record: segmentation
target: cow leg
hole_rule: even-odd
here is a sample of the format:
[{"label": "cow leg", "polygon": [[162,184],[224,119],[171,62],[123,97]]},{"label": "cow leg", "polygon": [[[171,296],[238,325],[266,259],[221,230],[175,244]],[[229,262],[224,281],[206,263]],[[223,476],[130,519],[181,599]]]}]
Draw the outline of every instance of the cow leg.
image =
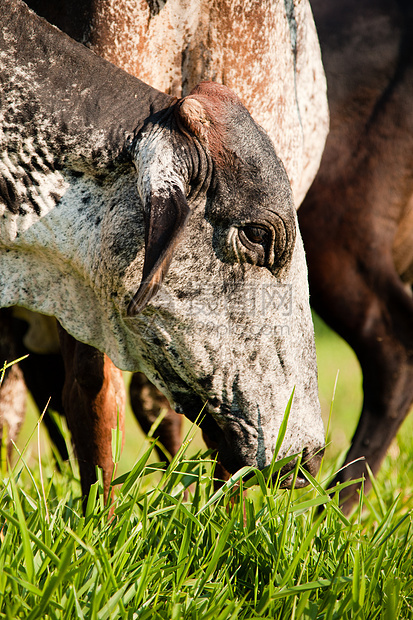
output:
[{"label": "cow leg", "polygon": [[63,392],[63,405],[78,461],[81,480],[82,493],[85,503],[91,486],[96,480],[96,466],[102,469],[105,502],[108,498],[109,488],[113,473],[114,464],[112,458],[112,429],[116,428],[119,415],[119,429],[124,430],[125,390],[121,371],[115,367],[108,357],[91,346],[78,342],[60,327],[59,334],[65,369],[65,382]]},{"label": "cow leg", "polygon": [[[215,491],[219,489],[225,481],[226,482],[232,475],[223,467],[219,461],[217,461],[214,472],[214,487]],[[210,439],[209,435],[204,431],[202,433],[204,441],[206,445],[209,449],[214,450],[215,455],[219,454],[218,453],[218,445],[214,441]]]},{"label": "cow leg", "polygon": [[38,409],[42,413],[49,402],[44,414],[43,420],[50,438],[55,446],[62,460],[68,460],[68,453],[65,440],[59,428],[50,412],[50,408],[62,415],[63,415],[62,394],[64,383],[64,368],[62,358],[60,354],[37,354],[28,352],[29,356],[22,365],[23,374],[26,385],[29,390]]},{"label": "cow leg", "polygon": [[[367,492],[371,485],[369,478],[366,474],[366,462],[376,475],[387,451],[398,430],[408,413],[413,402],[413,300],[394,273],[394,277],[388,284],[387,292],[382,291],[375,297],[371,294],[369,306],[366,310],[361,328],[354,335],[351,343],[359,359],[363,373],[363,382],[364,398],[362,413],[344,464],[350,463],[363,456],[365,461],[353,463],[338,474],[333,484],[363,476],[367,477],[364,487]],[[358,497],[357,492],[359,485],[355,485],[345,490],[342,499],[342,507],[348,513]]]},{"label": "cow leg", "polygon": [[[46,353],[35,353],[26,347],[24,340],[29,326],[26,320],[13,316],[12,325],[14,340],[18,357],[28,354],[28,358],[22,363],[21,368],[26,386],[30,392],[39,411],[44,413],[43,421],[50,437],[57,449],[63,461],[68,459],[68,452],[64,438],[58,426],[50,413],[51,408],[63,416],[62,394],[65,372],[62,358],[60,352]],[[60,345],[57,340],[56,349]]]},{"label": "cow leg", "polygon": [[[22,371],[18,364],[14,364],[6,370],[0,389],[0,442],[3,442],[3,430],[6,425],[7,429],[7,451],[8,457],[10,460],[12,449],[12,445],[11,440],[16,441],[20,429],[24,419],[26,407],[26,389]],[[0,309],[0,376],[5,361],[10,362],[18,358],[12,333],[11,327],[12,321],[10,309]]]},{"label": "cow leg", "polygon": [[[64,381],[64,371],[63,364],[60,354],[54,354],[46,355],[33,353],[24,346],[23,339],[28,327],[26,321],[15,318],[11,309],[0,309],[0,367],[6,359],[10,362],[27,354],[30,356],[19,365],[15,364],[7,370],[0,391],[0,424],[2,429],[4,422],[8,427],[9,439],[16,440],[24,418],[26,403],[26,388],[30,391],[39,411],[43,411],[49,400],[53,409],[62,414],[61,394]],[[63,460],[68,458],[67,448],[63,436],[47,408],[43,419],[50,437],[57,448]],[[9,456],[11,449],[11,442],[8,446]]]},{"label": "cow leg", "polygon": [[[369,247],[369,235],[365,234],[364,241],[346,251],[349,236],[341,227],[338,234],[326,223],[317,227],[317,203],[310,203],[299,215],[301,228],[307,252],[311,298],[312,305],[324,320],[347,341],[354,350],[359,360],[363,374],[364,401],[360,419],[344,464],[360,458],[366,459],[352,464],[340,471],[332,484],[366,476],[365,490],[369,490],[370,484],[366,469],[367,462],[374,473],[377,472],[389,446],[406,416],[413,401],[413,300],[395,271],[390,252],[385,251],[387,243],[376,241],[376,247],[381,246],[381,252],[373,256],[365,249]],[[344,510],[348,513],[357,499],[360,485],[356,484],[344,491],[341,501]]]},{"label": "cow leg", "polygon": [[[181,445],[182,417],[173,410],[165,396],[149,381],[143,373],[138,372],[133,374],[130,386],[130,398],[132,409],[137,420],[145,434],[148,434],[152,425],[163,410],[167,410],[165,415],[156,429],[155,436],[167,450],[172,457],[176,455]],[[165,455],[160,449],[156,449],[161,459],[165,459]]]}]

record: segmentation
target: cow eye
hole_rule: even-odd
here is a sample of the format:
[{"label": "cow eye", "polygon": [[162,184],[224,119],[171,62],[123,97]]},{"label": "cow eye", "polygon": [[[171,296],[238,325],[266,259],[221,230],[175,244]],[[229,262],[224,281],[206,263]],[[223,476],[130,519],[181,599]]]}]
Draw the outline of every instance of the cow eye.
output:
[{"label": "cow eye", "polygon": [[258,222],[238,223],[229,227],[225,243],[225,250],[226,260],[233,262],[245,263],[249,263],[259,267],[265,267],[274,273],[284,265],[284,253],[287,258],[289,254],[285,254],[286,249],[289,242],[292,250],[294,238],[294,221],[292,221],[292,232],[290,236],[291,243],[287,235],[288,230],[285,221],[277,215],[273,214],[270,221],[269,217]]},{"label": "cow eye", "polygon": [[247,239],[253,244],[265,245],[269,239],[269,233],[263,228],[256,226],[247,225],[249,226],[244,226],[241,230]]},{"label": "cow eye", "polygon": [[272,239],[271,232],[262,226],[249,224],[239,228],[239,232],[238,234],[241,245],[240,249],[242,255],[246,261],[259,266],[263,266],[269,261],[267,261],[270,251]]}]

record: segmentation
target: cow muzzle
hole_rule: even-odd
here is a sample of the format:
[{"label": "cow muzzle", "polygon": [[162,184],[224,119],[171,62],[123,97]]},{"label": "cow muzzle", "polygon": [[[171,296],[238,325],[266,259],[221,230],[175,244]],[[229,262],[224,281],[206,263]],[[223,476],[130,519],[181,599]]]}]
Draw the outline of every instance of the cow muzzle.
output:
[{"label": "cow muzzle", "polygon": [[[287,489],[291,489],[294,484],[294,488],[304,488],[309,484],[309,480],[306,476],[306,471],[313,477],[317,476],[324,454],[324,447],[310,450],[305,447],[302,453],[301,465],[294,482],[295,470],[297,463],[297,458],[291,461],[280,470],[280,477],[284,478],[280,484],[280,488]],[[273,475],[278,477],[278,473]],[[285,479],[284,476],[288,476]]]}]

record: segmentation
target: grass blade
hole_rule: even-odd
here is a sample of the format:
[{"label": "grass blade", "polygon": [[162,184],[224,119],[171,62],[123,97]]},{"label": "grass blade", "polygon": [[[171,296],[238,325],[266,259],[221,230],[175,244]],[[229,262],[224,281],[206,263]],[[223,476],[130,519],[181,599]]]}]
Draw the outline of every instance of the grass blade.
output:
[{"label": "grass blade", "polygon": [[34,577],[35,573],[33,552],[31,546],[29,533],[24,513],[19,497],[19,493],[13,474],[9,471],[9,478],[12,489],[12,491],[20,532],[21,533],[27,577],[29,582],[34,583]]}]

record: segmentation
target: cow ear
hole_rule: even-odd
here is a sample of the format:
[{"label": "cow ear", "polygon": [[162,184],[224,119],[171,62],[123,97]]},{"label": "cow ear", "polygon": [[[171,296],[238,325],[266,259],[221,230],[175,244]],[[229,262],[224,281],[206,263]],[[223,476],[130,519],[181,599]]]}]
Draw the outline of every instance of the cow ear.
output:
[{"label": "cow ear", "polygon": [[128,315],[133,316],[142,311],[159,289],[170,265],[174,252],[190,215],[190,210],[182,190],[176,186],[172,186],[167,194],[150,195],[145,226],[145,257],[141,284],[128,307]]},{"label": "cow ear", "polygon": [[201,139],[206,137],[210,126],[210,120],[203,105],[198,99],[188,96],[180,101],[177,108],[177,113],[179,121],[183,124],[186,129],[196,136]]}]

